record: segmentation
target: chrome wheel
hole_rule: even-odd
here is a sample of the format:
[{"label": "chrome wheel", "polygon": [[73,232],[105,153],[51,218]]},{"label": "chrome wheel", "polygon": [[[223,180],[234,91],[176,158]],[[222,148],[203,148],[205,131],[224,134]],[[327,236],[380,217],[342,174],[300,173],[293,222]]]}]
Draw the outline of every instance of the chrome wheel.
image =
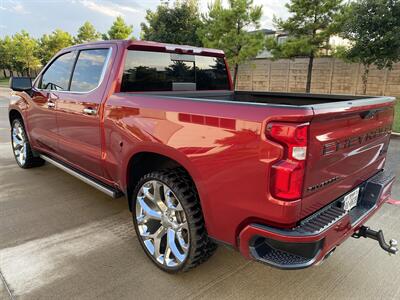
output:
[{"label": "chrome wheel", "polygon": [[24,166],[26,161],[27,155],[27,141],[25,135],[24,130],[22,126],[19,122],[15,122],[13,127],[12,130],[12,142],[14,154],[16,159],[21,166]]},{"label": "chrome wheel", "polygon": [[135,208],[138,233],[148,253],[160,264],[167,267],[177,267],[183,264],[188,256],[189,250],[190,233],[188,223],[185,212],[179,200],[168,186],[159,180],[151,180],[146,182],[140,187],[137,195]]}]

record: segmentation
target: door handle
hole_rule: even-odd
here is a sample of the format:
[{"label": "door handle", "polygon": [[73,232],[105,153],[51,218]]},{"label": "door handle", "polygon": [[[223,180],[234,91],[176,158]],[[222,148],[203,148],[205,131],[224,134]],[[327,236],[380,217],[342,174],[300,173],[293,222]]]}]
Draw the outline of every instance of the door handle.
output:
[{"label": "door handle", "polygon": [[97,114],[97,110],[90,108],[84,108],[83,111],[84,114],[91,115],[95,115]]},{"label": "door handle", "polygon": [[55,106],[56,106],[54,102],[48,101],[47,103],[47,107],[50,108],[55,108]]}]

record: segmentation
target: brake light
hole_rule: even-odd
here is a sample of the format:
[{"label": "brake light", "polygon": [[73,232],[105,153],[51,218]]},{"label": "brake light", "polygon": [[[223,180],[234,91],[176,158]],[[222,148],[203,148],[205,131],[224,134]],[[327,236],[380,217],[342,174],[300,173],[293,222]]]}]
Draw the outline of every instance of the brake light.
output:
[{"label": "brake light", "polygon": [[276,198],[284,200],[295,200],[301,198],[302,194],[305,169],[305,163],[307,155],[308,133],[309,123],[300,124],[279,122],[272,122],[267,125],[266,135],[269,139],[279,143],[284,147],[284,154],[281,160],[277,161],[272,167],[271,174],[271,184],[270,186],[271,194]]}]

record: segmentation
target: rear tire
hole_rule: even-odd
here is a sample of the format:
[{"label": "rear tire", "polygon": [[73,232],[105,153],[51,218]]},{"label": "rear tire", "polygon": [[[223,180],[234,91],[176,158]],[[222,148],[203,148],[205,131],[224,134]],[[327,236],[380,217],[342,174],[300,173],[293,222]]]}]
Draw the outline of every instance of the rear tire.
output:
[{"label": "rear tire", "polygon": [[25,129],[23,122],[19,119],[15,119],[12,121],[11,136],[11,141],[14,157],[17,163],[21,168],[26,169],[41,166],[43,165],[45,161],[39,157],[35,157],[31,148]]},{"label": "rear tire", "polygon": [[193,183],[185,171],[180,168],[152,172],[143,176],[134,190],[132,200],[132,210],[134,226],[141,245],[147,255],[155,265],[164,271],[171,273],[185,272],[201,264],[210,258],[217,248],[216,244],[209,239],[206,229],[197,193]]}]

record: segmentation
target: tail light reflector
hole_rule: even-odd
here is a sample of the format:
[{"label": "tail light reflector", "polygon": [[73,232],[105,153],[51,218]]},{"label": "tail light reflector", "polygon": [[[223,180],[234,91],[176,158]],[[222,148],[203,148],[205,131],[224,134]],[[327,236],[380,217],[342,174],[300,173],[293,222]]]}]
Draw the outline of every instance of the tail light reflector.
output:
[{"label": "tail light reflector", "polygon": [[284,147],[284,154],[281,160],[277,161],[272,167],[271,174],[271,181],[270,190],[272,195],[276,198],[284,200],[295,200],[301,198],[302,194],[305,169],[305,163],[307,155],[308,133],[309,123],[298,124],[294,123],[276,122],[268,123],[266,132],[267,138],[278,143]]}]

